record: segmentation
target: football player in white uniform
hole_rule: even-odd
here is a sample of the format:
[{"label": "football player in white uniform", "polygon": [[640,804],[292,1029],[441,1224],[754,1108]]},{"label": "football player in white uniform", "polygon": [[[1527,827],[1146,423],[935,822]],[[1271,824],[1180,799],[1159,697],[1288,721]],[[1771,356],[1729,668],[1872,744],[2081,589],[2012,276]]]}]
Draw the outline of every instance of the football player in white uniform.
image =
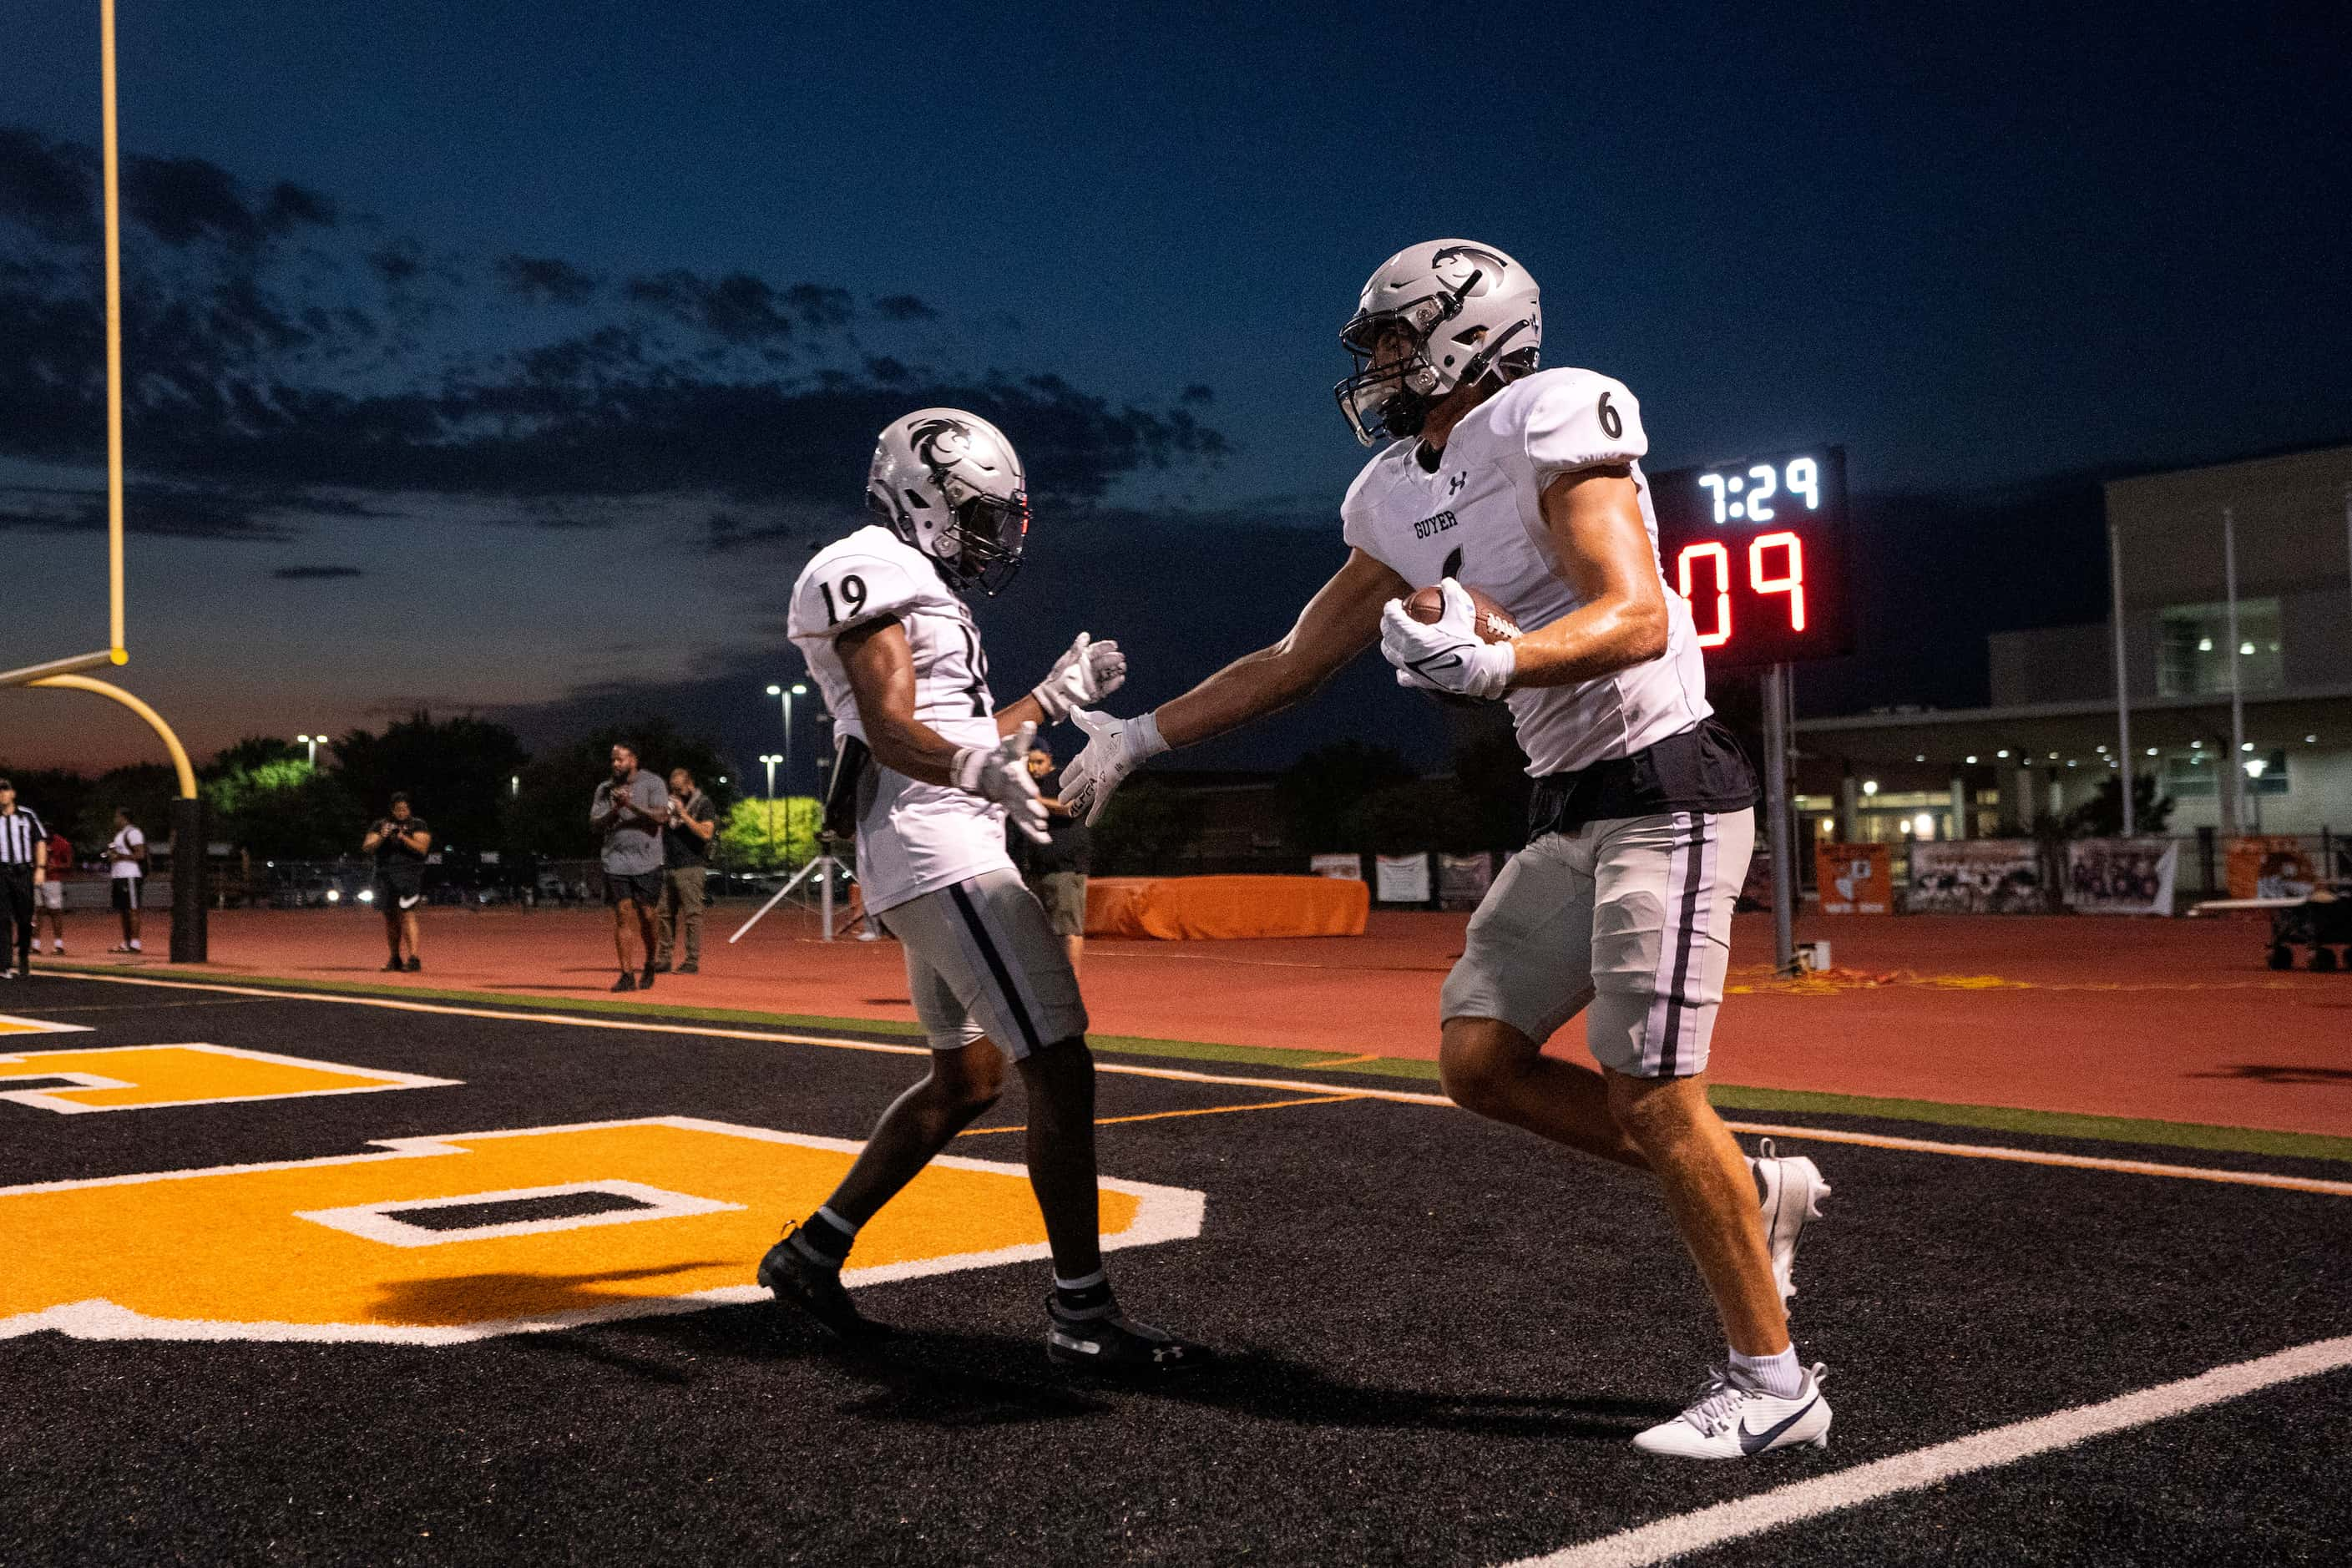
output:
[{"label": "football player in white uniform", "polygon": [[[1493,247],[1442,239],[1407,248],[1375,271],[1341,337],[1359,366],[1336,390],[1344,417],[1374,455],[1349,489],[1341,510],[1349,557],[1280,642],[1244,658],[1156,710],[1128,721],[1081,713],[1091,742],[1064,773],[1063,800],[1092,817],[1128,773],[1159,752],[1203,741],[1301,700],[1376,640],[1405,685],[1453,698],[1506,701],[1537,783],[1529,838],[1483,900],[1442,994],[1442,1079],[1457,1103],[1571,1148],[1652,1173],[1715,1301],[1731,1349],[1727,1366],[1683,1415],[1638,1436],[1645,1449],[1722,1458],[1824,1440],[1831,1413],[1790,1342],[1785,1304],[1797,1236],[1828,1190],[1810,1159],[1744,1156],[1706,1098],[1705,1066],[1727,963],[1731,909],[1751,853],[1755,778],[1735,742],[1713,720],[1693,622],[1659,570],[1639,404],[1622,383],[1583,369],[1538,370],[1539,293],[1524,268]],[[1495,596],[1525,631],[1513,642],[1481,642],[1465,582]],[[1599,1073],[1542,1054],[1547,1038],[1581,1011]],[[1406,615],[1403,595],[1441,584],[1445,611],[1433,625]]]},{"label": "football player in white uniform", "polygon": [[1035,731],[1117,689],[1126,668],[1117,644],[1079,636],[1038,687],[1000,710],[990,694],[986,660],[964,591],[998,592],[1018,566],[1030,518],[1023,467],[1009,440],[989,422],[960,410],[928,408],[898,419],[882,433],[870,467],[866,503],[878,520],[819,552],[795,583],[787,626],[821,689],[839,746],[826,821],[837,833],[854,830],[866,912],[904,943],[911,996],[933,1051],[929,1074],[888,1107],[842,1185],[762,1258],[759,1282],[844,1337],[866,1339],[886,1331],[856,1310],[839,1279],[857,1230],[999,1095],[1007,1055],[1018,1065],[1029,1099],[1026,1157],[1055,1264],[1046,1349],[1056,1362],[1113,1371],[1174,1372],[1207,1360],[1206,1349],[1122,1315],[1105,1276],[1099,1245],[1092,1060],[1086,1043],[1087,1016],[1064,948],[1005,853],[1006,823],[1042,842],[1046,816],[1026,760]]}]

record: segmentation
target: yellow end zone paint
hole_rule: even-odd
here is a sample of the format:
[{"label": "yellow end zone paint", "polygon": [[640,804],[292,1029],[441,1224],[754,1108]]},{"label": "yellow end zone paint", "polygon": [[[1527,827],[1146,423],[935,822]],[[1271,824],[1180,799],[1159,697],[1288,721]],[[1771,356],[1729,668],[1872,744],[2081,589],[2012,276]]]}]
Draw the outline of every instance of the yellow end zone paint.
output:
[{"label": "yellow end zone paint", "polygon": [[34,1018],[0,1015],[0,1037],[21,1034],[62,1033],[89,1032],[88,1026],[50,1022]]},{"label": "yellow end zone paint", "polygon": [[[68,1114],[455,1086],[459,1080],[360,1068],[199,1042],[175,1044],[0,1053],[0,1100]],[[47,1088],[10,1089],[13,1080],[38,1080]]]},{"label": "yellow end zone paint", "polygon": [[[142,1174],[0,1189],[0,1254],[16,1261],[0,1277],[0,1339],[45,1330],[91,1339],[320,1341],[441,1343],[768,1299],[750,1276],[784,1221],[810,1212],[838,1184],[860,1144],[688,1118],[666,1117],[572,1126],[380,1141],[380,1152],[309,1161]],[[861,1233],[845,1281],[856,1285],[1046,1258],[1044,1230],[1022,1165],[945,1155],[935,1161]],[[1193,1237],[1201,1229],[1206,1199],[1195,1191],[1104,1178],[1101,1199],[1105,1249]],[[454,1204],[489,1205],[598,1191],[642,1206],[562,1219],[471,1212],[462,1231],[432,1231],[428,1209]]]}]

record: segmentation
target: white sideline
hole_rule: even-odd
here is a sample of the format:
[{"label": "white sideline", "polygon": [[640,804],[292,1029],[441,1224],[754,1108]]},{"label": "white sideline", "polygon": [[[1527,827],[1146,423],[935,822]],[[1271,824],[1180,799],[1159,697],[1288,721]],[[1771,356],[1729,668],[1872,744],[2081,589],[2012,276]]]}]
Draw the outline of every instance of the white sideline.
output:
[{"label": "white sideline", "polygon": [[[387,996],[152,978],[141,974],[108,974],[79,970],[63,972],[74,979],[280,1000],[298,1000],[488,1020],[807,1046],[856,1052],[928,1057],[928,1046],[855,1040],[808,1033],[738,1027],[621,1015],[597,1016],[410,1001]],[[1997,1146],[1953,1143],[1851,1131],[1727,1120],[1725,1125],[1734,1132],[1802,1139],[1925,1153],[2262,1187],[2352,1197],[2352,1182],[2253,1172],[2186,1166]],[[1319,1094],[1339,1090],[1352,1098],[1451,1109],[1453,1102],[1445,1095],[1365,1086],[1358,1082],[1300,1079],[1211,1072],[1097,1059],[1097,1073],[1182,1082]]]},{"label": "white sideline", "polygon": [[2352,1367],[2352,1335],[2317,1342],[2118,1397],[2037,1417],[1654,1522],[1509,1565],[1506,1568],[1638,1568],[1892,1495],[1926,1488],[1958,1476],[1998,1467],[2232,1400],[2284,1383]]}]

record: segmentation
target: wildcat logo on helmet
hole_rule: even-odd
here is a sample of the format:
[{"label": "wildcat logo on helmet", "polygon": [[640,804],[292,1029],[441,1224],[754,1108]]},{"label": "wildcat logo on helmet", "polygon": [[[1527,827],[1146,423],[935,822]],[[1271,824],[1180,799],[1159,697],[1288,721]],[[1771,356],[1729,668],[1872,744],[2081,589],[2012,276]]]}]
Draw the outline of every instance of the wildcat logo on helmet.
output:
[{"label": "wildcat logo on helmet", "polygon": [[1010,582],[1018,566],[1031,517],[1023,466],[1009,439],[992,424],[962,410],[934,408],[917,411],[887,426],[878,440],[868,475],[868,509],[903,541],[933,561],[950,585],[958,590],[975,585],[992,596]]}]

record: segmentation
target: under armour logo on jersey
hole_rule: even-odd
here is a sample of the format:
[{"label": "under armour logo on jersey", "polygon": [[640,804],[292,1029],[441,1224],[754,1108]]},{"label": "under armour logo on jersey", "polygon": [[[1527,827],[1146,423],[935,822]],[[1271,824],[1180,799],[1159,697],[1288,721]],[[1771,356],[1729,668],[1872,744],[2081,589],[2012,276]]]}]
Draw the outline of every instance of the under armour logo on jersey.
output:
[{"label": "under armour logo on jersey", "polygon": [[1466,482],[1466,471],[1454,474],[1449,480],[1448,490],[1449,497],[1458,492]]}]

